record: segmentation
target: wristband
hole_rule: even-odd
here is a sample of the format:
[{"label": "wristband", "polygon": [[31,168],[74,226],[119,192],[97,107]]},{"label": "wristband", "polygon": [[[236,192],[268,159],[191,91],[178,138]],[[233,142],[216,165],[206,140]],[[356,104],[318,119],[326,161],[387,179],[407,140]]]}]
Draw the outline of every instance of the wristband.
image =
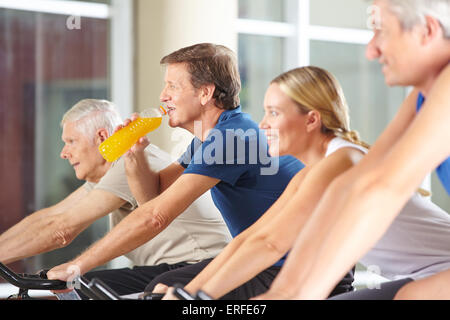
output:
[{"label": "wristband", "polygon": [[198,290],[196,294],[196,300],[214,300],[213,298],[202,290]]},{"label": "wristband", "polygon": [[173,293],[178,299],[183,300],[194,300],[196,299],[179,284],[175,284],[174,287]]}]

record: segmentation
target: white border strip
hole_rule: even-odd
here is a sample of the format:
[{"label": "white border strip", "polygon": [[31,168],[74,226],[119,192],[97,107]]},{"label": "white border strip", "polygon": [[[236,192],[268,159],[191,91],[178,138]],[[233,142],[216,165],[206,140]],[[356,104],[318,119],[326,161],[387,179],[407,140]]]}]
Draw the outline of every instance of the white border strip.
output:
[{"label": "white border strip", "polygon": [[310,0],[299,0],[298,13],[298,27],[297,25],[298,31],[298,59],[299,67],[308,66],[310,63],[310,39],[309,35],[310,21]]},{"label": "white border strip", "polygon": [[307,32],[309,40],[317,40],[334,42],[354,44],[368,44],[373,36],[373,31],[368,30],[356,29],[339,28],[319,26],[309,26]]},{"label": "white border strip", "polygon": [[296,31],[295,26],[288,23],[277,22],[245,19],[238,19],[236,23],[236,32],[243,34],[263,35],[267,36],[282,37],[290,37],[296,35]]},{"label": "white border strip", "polygon": [[86,17],[91,18],[108,19],[110,16],[110,10],[107,4],[77,1],[55,0],[0,0],[0,8],[38,12],[63,15]]},{"label": "white border strip", "polygon": [[128,118],[134,109],[134,60],[133,13],[134,12],[133,1],[125,0],[112,0],[111,3],[112,10],[111,15],[111,33],[110,37],[111,57],[111,99],[115,104],[118,109],[121,116]]},{"label": "white border strip", "polygon": [[[16,287],[8,283],[0,283],[0,299],[5,299],[14,294],[16,294],[19,292],[19,288]],[[30,297],[38,298],[39,297],[43,298],[50,297],[54,297],[54,295],[52,292],[45,290],[29,290],[28,294],[29,293]]]},{"label": "white border strip", "polygon": [[370,272],[363,270],[365,271],[357,271],[355,272],[353,285],[355,288],[356,286],[369,287],[375,288],[379,286],[378,285],[382,283],[392,281],[374,273]]}]

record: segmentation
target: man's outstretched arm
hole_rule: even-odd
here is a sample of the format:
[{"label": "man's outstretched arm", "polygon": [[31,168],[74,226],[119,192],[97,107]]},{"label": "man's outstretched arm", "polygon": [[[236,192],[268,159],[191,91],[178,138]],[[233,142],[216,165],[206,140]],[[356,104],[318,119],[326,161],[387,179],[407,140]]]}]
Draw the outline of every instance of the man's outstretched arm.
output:
[{"label": "man's outstretched arm", "polygon": [[152,239],[162,231],[180,214],[199,197],[219,182],[218,179],[208,177],[195,174],[185,174],[176,180],[167,190],[157,197],[141,206],[126,217],[105,236],[77,258],[65,264],[56,267],[49,271],[48,276],[51,279],[67,280],[72,274],[68,272],[70,266],[75,266],[83,274],[92,269],[133,250]]},{"label": "man's outstretched arm", "polygon": [[123,205],[124,200],[106,191],[98,190],[89,191],[81,187],[74,192],[62,201],[54,206],[40,210],[27,217],[0,236],[0,261],[7,264],[25,258],[67,246],[81,232],[96,220],[104,216]]}]

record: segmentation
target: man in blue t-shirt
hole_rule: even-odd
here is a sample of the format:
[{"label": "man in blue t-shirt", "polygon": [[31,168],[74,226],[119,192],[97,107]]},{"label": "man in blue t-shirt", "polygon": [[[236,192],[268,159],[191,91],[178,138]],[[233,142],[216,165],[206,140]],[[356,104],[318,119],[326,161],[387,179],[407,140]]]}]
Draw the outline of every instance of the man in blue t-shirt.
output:
[{"label": "man in blue t-shirt", "polygon": [[[194,134],[195,138],[185,154],[176,162],[157,174],[149,168],[142,176],[142,168],[147,163],[141,155],[148,141],[142,139],[130,150],[125,159],[128,176],[141,186],[142,194],[149,190],[158,190],[161,195],[147,202],[131,213],[106,236],[73,261],[54,268],[48,273],[49,277],[65,280],[71,276],[67,270],[79,270],[81,274],[134,249],[157,235],[198,198],[210,190],[215,204],[221,213],[233,238],[255,222],[279,197],[291,179],[304,166],[293,157],[271,158],[268,154],[267,141],[255,122],[242,112],[239,105],[240,79],[235,54],[226,47],[212,44],[199,44],[181,49],[163,58],[160,63],[166,66],[165,85],[160,98],[167,106],[170,126],[183,128]],[[281,261],[262,273],[232,298],[243,299],[265,292],[280,269]],[[189,273],[179,272],[182,278],[168,275],[154,280],[169,285],[176,283],[186,284],[207,265],[209,259],[190,266]],[[152,289],[152,283],[147,289]],[[140,172],[139,176],[133,173]]]},{"label": "man in blue t-shirt", "polygon": [[201,142],[198,138],[194,139],[186,152],[178,161],[185,169],[184,174],[196,174],[220,180],[211,190],[213,201],[221,212],[233,238],[256,221],[279,197],[293,176],[302,168],[301,164],[292,157],[271,158],[267,151],[267,142],[263,133],[247,114],[241,112],[241,107],[224,111],[220,116],[215,126],[209,133],[205,141]]}]

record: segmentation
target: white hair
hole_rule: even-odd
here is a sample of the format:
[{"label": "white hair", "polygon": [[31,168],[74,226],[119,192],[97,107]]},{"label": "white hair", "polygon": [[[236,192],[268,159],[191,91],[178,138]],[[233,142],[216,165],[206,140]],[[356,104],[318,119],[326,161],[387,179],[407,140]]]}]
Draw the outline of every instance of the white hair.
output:
[{"label": "white hair", "polygon": [[400,21],[404,29],[410,30],[415,26],[419,24],[425,24],[426,22],[425,17],[430,16],[436,18],[440,23],[446,39],[450,39],[450,0],[387,0],[391,10],[397,17]]},{"label": "white hair", "polygon": [[63,127],[66,122],[75,122],[77,129],[87,137],[94,138],[95,134],[98,129],[106,129],[109,135],[112,135],[117,126],[123,123],[123,121],[113,103],[106,100],[85,99],[80,101],[67,111],[63,117],[60,125]]}]

